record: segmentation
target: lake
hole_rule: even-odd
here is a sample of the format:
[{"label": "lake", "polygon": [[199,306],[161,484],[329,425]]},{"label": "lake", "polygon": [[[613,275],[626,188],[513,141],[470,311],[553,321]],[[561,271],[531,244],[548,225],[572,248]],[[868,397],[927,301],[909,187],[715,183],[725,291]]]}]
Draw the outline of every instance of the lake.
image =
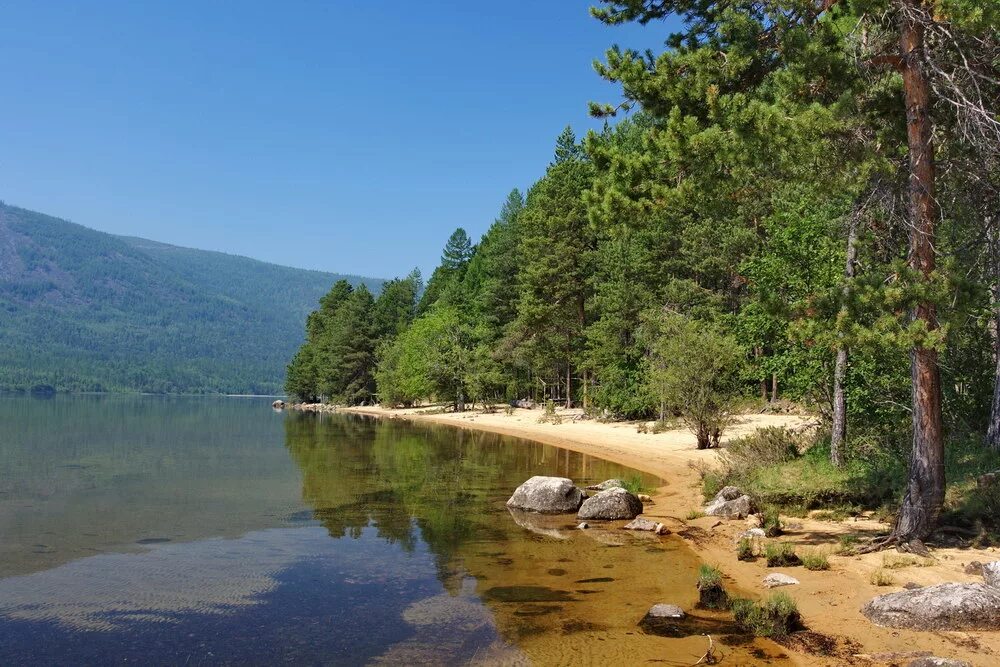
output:
[{"label": "lake", "polygon": [[[0,664],[542,664],[635,663],[653,660],[690,665],[705,651],[705,637],[667,638],[643,633],[636,625],[651,604],[667,601],[694,608],[697,558],[680,538],[629,533],[615,526],[574,531],[574,518],[512,515],[503,504],[517,485],[535,473],[567,476],[582,485],[638,472],[559,448],[487,433],[351,415],[280,413],[270,410],[270,399],[114,396],[58,396],[50,399],[0,396]],[[742,664],[781,655],[778,649],[733,641],[724,649]],[[643,475],[646,486],[657,487],[658,479]]]}]

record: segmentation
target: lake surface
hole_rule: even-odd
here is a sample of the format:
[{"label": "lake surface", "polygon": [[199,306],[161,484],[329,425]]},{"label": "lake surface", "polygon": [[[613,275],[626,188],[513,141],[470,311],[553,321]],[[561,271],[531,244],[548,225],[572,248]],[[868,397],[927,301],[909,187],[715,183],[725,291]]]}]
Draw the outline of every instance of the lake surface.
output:
[{"label": "lake surface", "polygon": [[[542,519],[508,512],[504,504],[513,489],[534,473],[567,476],[582,484],[639,473],[588,456],[513,438],[444,427],[352,416],[273,412],[268,399],[61,396],[50,399],[0,396],[0,664],[484,664],[693,663],[706,650],[704,637],[666,638],[643,633],[636,624],[649,606],[660,601],[694,607],[697,560],[681,539],[630,534],[616,525],[578,532],[572,516]],[[740,665],[780,656],[776,648],[736,644],[725,649]],[[644,475],[648,487],[660,481]]]}]

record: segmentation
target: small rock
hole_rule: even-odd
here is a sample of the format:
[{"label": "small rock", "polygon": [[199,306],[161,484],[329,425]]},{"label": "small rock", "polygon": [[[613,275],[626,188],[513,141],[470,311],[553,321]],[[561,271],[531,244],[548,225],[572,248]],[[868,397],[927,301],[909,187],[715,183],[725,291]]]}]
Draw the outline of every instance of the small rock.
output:
[{"label": "small rock", "polygon": [[587,486],[586,489],[596,491],[602,491],[614,488],[624,488],[625,484],[623,480],[614,478],[603,481],[599,484]]},{"label": "small rock", "polygon": [[577,529],[581,530],[585,530],[590,528],[589,524],[586,522],[582,522],[577,525]]},{"label": "small rock", "polygon": [[658,535],[667,535],[671,534],[671,530],[667,526],[662,523],[657,523],[655,528],[654,533]]},{"label": "small rock", "polygon": [[641,513],[643,509],[641,503],[635,495],[620,487],[615,487],[600,492],[584,501],[580,507],[577,515],[580,519],[603,520],[610,520],[633,519]]},{"label": "small rock", "polygon": [[715,496],[716,500],[720,499],[727,501],[734,500],[745,494],[737,487],[733,486],[725,486]]},{"label": "small rock", "polygon": [[285,408],[286,404],[285,402],[279,399],[280,400],[275,400],[272,404],[272,408],[276,409],[277,410],[281,410]]},{"label": "small rock", "polygon": [[761,516],[757,514],[752,514],[747,517],[747,526],[752,529],[755,528],[759,528],[763,525]]},{"label": "small rock", "polygon": [[764,530],[760,528],[752,528],[745,531],[736,536],[733,543],[737,543],[742,539],[748,539],[752,541],[765,538],[766,535]]},{"label": "small rock", "polygon": [[981,565],[981,569],[982,575],[986,584],[993,587],[1000,587],[1000,561],[995,561]]},{"label": "small rock", "polygon": [[929,656],[916,659],[908,663],[906,667],[972,667],[971,663],[966,661],[939,657],[935,656]]},{"label": "small rock", "polygon": [[798,580],[793,577],[780,573],[770,573],[761,581],[765,588],[772,588],[791,585],[796,585],[800,583]]},{"label": "small rock", "polygon": [[964,573],[971,575],[983,575],[983,564],[978,561],[972,561],[964,567]]},{"label": "small rock", "polygon": [[914,582],[908,582],[903,585],[903,589],[908,590],[916,590],[922,588],[921,585]]},{"label": "small rock", "polygon": [[645,504],[652,504],[653,502],[652,498],[646,494],[638,494],[637,496],[640,501]]},{"label": "small rock", "polygon": [[655,531],[658,524],[650,520],[641,517],[633,520],[622,528],[626,530],[649,531]]},{"label": "small rock", "polygon": [[676,605],[660,603],[653,606],[647,613],[647,617],[660,618],[683,619],[686,615],[684,611]]}]

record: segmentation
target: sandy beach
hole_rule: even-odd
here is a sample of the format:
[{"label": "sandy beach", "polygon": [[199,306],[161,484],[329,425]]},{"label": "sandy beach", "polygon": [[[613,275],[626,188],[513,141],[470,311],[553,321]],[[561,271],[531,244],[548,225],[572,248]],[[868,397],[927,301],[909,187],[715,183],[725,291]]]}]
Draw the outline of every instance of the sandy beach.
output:
[{"label": "sandy beach", "polygon": [[[460,413],[434,413],[424,408],[390,410],[378,407],[361,407],[341,410],[387,418],[417,420],[488,431],[525,438],[592,455],[659,476],[665,480],[642,515],[665,523],[686,540],[705,562],[718,566],[733,587],[763,594],[762,578],[772,571],[793,575],[801,584],[780,589],[794,596],[808,629],[834,639],[833,643],[815,638],[808,648],[793,644],[787,647],[803,665],[861,664],[904,665],[921,654],[963,659],[977,665],[1000,664],[1000,632],[923,632],[882,628],[870,623],[859,610],[872,597],[902,589],[904,584],[932,585],[937,583],[982,581],[979,575],[964,573],[970,561],[987,562],[1000,559],[999,549],[935,549],[932,564],[915,564],[892,570],[894,585],[878,587],[870,583],[871,572],[883,565],[884,553],[855,556],[837,556],[838,536],[849,532],[862,536],[888,528],[873,520],[820,521],[807,518],[785,518],[785,535],[779,539],[795,544],[799,550],[818,549],[829,555],[830,570],[813,572],[801,567],[768,569],[763,562],[740,562],[735,557],[734,538],[748,527],[744,521],[722,521],[709,516],[686,521],[688,513],[704,505],[698,469],[715,464],[717,451],[696,449],[694,436],[683,428],[655,434],[639,432],[635,423],[605,423],[581,418],[580,410],[558,410],[562,424],[538,423],[542,411],[521,409],[487,414],[476,411]],[[766,426],[802,427],[813,421],[808,416],[756,414],[745,416],[727,432],[723,442]]]}]

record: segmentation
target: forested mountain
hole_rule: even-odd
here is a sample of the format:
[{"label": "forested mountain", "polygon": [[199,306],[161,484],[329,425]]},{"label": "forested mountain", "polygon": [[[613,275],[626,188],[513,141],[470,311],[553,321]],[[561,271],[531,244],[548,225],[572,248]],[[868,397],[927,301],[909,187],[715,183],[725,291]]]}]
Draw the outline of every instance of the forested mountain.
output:
[{"label": "forested mountain", "polygon": [[380,280],[290,268],[226,254],[178,247],[137,238],[118,237],[35,212],[0,203],[0,390],[25,390],[41,384],[68,391],[280,393],[287,361],[302,340],[301,322],[331,285],[342,278],[378,292]]}]

